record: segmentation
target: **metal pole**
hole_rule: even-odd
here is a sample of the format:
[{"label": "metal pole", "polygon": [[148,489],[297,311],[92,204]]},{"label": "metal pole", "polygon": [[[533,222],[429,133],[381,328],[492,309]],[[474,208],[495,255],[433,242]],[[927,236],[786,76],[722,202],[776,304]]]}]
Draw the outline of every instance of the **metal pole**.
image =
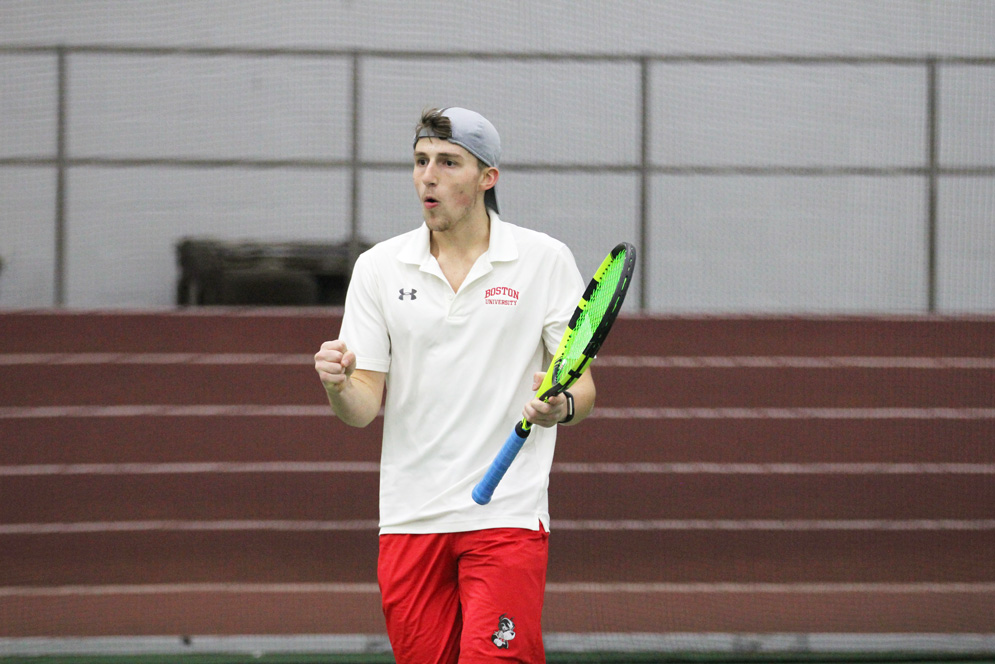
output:
[{"label": "metal pole", "polygon": [[927,305],[929,313],[935,313],[937,308],[937,272],[938,254],[937,241],[938,225],[937,220],[938,158],[938,66],[935,58],[930,58],[927,62],[927,155],[928,162],[927,207]]},{"label": "metal pole", "polygon": [[648,233],[649,225],[649,152],[650,112],[649,89],[649,59],[644,57],[640,59],[640,124],[640,162],[638,250],[637,262],[639,275],[640,292],[639,305],[640,312],[644,312],[647,308],[648,286],[649,280],[647,255],[649,243]]},{"label": "metal pole", "polygon": [[66,304],[66,204],[67,170],[66,126],[67,118],[67,48],[60,45],[57,49],[57,123],[56,182],[55,201],[55,253],[54,276],[54,305],[59,308]]},{"label": "metal pole", "polygon": [[359,51],[355,51],[352,56],[351,125],[350,168],[350,231],[348,264],[347,269],[350,274],[353,266],[360,252],[360,225],[359,214],[360,204],[359,200],[360,194],[360,103],[361,55]]}]

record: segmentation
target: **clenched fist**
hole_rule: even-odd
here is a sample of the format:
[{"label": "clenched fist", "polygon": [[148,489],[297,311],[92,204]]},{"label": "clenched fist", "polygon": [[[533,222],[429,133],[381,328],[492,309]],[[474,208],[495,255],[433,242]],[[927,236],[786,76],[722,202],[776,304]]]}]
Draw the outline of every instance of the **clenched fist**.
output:
[{"label": "clenched fist", "polygon": [[354,353],[350,351],[342,340],[325,341],[315,356],[315,368],[326,391],[341,392],[355,369],[356,357]]}]

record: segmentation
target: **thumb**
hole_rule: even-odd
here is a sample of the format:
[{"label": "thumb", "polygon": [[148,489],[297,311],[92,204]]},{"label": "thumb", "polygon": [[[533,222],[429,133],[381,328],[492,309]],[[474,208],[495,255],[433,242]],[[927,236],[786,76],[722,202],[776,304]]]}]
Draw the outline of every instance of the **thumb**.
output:
[{"label": "thumb", "polygon": [[356,357],[355,353],[347,350],[342,357],[341,364],[344,369],[347,376],[352,374],[355,369]]}]

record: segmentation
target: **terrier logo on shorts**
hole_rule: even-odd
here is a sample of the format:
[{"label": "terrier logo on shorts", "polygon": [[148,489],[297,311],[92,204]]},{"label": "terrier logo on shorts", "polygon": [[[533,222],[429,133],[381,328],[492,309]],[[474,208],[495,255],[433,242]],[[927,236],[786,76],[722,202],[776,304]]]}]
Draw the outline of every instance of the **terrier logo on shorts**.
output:
[{"label": "terrier logo on shorts", "polygon": [[508,618],[504,613],[499,619],[498,630],[493,633],[491,639],[495,646],[501,649],[509,649],[508,642],[515,638],[515,626],[512,618]]}]

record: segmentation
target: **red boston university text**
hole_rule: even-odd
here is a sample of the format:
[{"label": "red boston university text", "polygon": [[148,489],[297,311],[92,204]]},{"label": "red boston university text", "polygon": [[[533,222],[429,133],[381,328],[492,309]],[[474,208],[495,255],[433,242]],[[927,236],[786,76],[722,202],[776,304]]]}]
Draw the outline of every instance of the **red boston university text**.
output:
[{"label": "red boston university text", "polygon": [[485,299],[489,299],[498,296],[505,296],[516,300],[519,299],[519,291],[506,287],[501,286],[488,289],[485,293]]}]

